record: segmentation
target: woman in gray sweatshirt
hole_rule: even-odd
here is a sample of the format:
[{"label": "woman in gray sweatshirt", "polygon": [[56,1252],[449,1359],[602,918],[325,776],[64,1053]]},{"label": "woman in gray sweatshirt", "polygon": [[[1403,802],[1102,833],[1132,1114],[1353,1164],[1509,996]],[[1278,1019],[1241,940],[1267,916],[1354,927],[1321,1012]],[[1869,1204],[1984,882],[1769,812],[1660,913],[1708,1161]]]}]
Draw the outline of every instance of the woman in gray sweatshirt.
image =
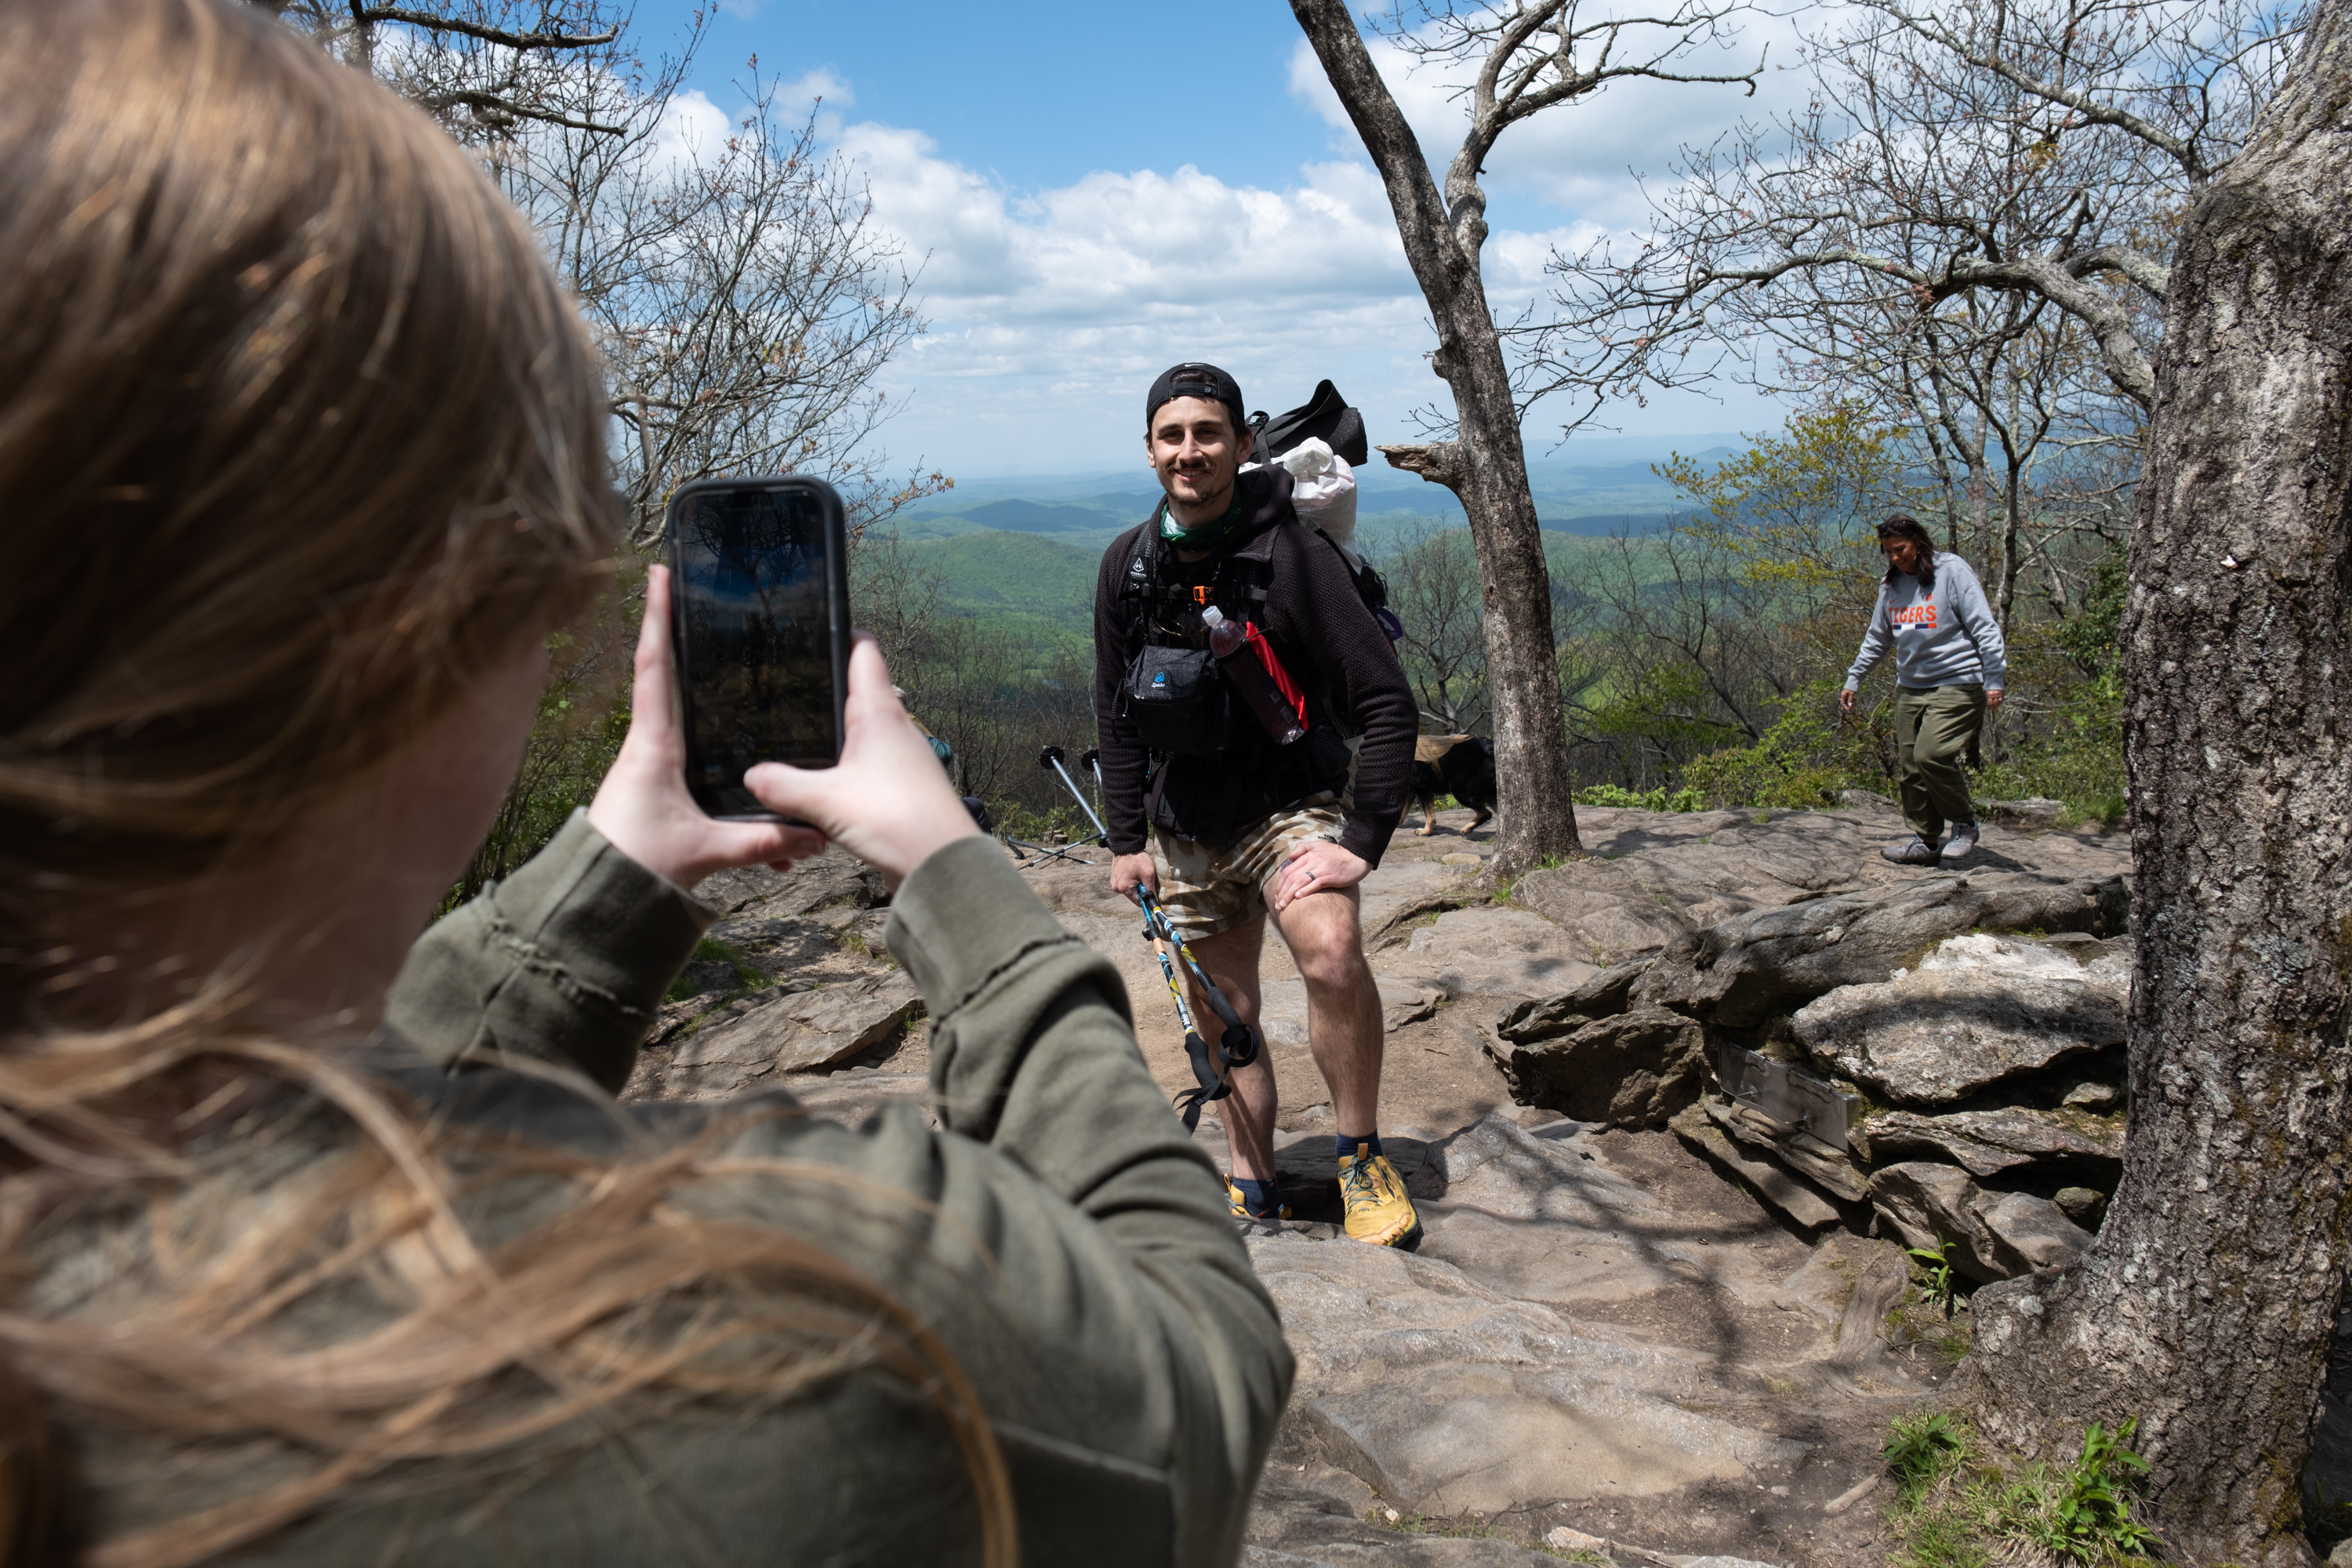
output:
[{"label": "woman in gray sweatshirt", "polygon": [[[1921,523],[1899,513],[1877,526],[1877,540],[1889,563],[1860,650],[1839,699],[1843,710],[1852,711],[1860,682],[1893,646],[1895,658],[1895,729],[1901,806],[1910,833],[1881,851],[1897,864],[1955,864],[1972,854],[1980,837],[1961,758],[1979,735],[1987,711],[2000,705],[2005,672],[2005,645],[1979,579],[1966,562],[1953,553],[1937,552]],[[1937,847],[1948,825],[1951,837]]]}]

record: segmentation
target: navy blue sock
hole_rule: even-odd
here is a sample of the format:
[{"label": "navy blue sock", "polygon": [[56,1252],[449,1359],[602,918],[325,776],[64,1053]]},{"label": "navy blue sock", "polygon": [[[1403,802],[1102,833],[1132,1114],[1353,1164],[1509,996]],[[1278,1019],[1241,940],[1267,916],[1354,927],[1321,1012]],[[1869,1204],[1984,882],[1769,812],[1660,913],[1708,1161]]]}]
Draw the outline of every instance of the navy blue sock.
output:
[{"label": "navy blue sock", "polygon": [[1232,1183],[1242,1194],[1244,1206],[1252,1215],[1265,1217],[1277,1214],[1280,1205],[1278,1180],[1260,1181],[1235,1176]]},{"label": "navy blue sock", "polygon": [[1383,1152],[1380,1137],[1376,1131],[1359,1138],[1341,1133],[1337,1135],[1335,1154],[1338,1159],[1343,1162],[1355,1154],[1360,1147],[1371,1155],[1380,1156]]}]

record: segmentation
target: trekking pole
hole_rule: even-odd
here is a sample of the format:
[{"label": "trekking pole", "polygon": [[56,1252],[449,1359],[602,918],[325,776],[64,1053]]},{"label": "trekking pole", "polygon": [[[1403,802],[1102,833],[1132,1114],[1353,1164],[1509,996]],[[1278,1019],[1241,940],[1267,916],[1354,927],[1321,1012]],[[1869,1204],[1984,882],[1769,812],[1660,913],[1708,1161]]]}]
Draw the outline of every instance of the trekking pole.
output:
[{"label": "trekking pole", "polygon": [[[1261,1046],[1256,1029],[1242,1024],[1231,1003],[1207,974],[1150,889],[1139,884],[1133,893],[1145,916],[1144,936],[1153,943],[1185,1027],[1185,1048],[1199,1088],[1178,1094],[1173,1103],[1188,1132],[1196,1131],[1205,1103],[1228,1097],[1231,1091],[1230,1071],[1255,1061]],[[1171,947],[1223,1027],[1214,1053],[1195,1026],[1167,955]]]},{"label": "trekking pole", "polygon": [[1064,765],[1065,752],[1060,746],[1049,745],[1042,749],[1039,761],[1041,766],[1052,768],[1058,775],[1097,830],[1097,837],[1108,847],[1108,830],[1101,817],[1088,802]]},{"label": "trekking pole", "polygon": [[1082,753],[1079,759],[1079,764],[1082,769],[1090,770],[1097,783],[1097,801],[1103,803],[1103,810],[1107,813],[1107,790],[1102,777],[1099,747],[1089,748]]}]

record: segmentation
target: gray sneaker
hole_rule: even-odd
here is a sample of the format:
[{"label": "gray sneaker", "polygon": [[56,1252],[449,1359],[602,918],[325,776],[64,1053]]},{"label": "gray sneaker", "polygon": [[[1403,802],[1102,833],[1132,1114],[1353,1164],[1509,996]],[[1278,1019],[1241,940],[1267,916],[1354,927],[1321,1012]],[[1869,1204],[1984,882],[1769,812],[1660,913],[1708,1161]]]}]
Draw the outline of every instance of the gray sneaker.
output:
[{"label": "gray sneaker", "polygon": [[1915,835],[1888,845],[1880,851],[1883,858],[1898,865],[1934,865],[1938,858],[1935,848]]},{"label": "gray sneaker", "polygon": [[1977,823],[1954,824],[1948,839],[1943,847],[1940,858],[1941,864],[1949,865],[1966,858],[1974,852],[1978,845],[1979,831]]}]

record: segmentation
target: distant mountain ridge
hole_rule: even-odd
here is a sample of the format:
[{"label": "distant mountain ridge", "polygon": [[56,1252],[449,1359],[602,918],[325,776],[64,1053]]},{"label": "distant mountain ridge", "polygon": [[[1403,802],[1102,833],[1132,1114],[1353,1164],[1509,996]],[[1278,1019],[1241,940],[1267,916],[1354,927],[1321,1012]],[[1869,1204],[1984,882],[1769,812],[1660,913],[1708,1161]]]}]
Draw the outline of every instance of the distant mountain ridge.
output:
[{"label": "distant mountain ridge", "polygon": [[[1128,470],[1093,474],[986,479],[966,483],[900,513],[895,523],[908,541],[944,539],[979,531],[1030,533],[1100,545],[1146,517],[1160,498],[1156,488]],[[1529,463],[1530,487],[1546,530],[1592,536],[1618,531],[1654,532],[1687,513],[1690,505],[1644,461],[1580,463],[1543,458]],[[1464,515],[1450,492],[1377,459],[1358,470],[1360,530],[1368,544],[1421,520],[1443,527],[1463,526]],[[1685,454],[1708,463],[1734,456],[1738,449],[1717,437],[1695,437]],[[1599,446],[1620,448],[1633,443],[1602,442]]]}]

